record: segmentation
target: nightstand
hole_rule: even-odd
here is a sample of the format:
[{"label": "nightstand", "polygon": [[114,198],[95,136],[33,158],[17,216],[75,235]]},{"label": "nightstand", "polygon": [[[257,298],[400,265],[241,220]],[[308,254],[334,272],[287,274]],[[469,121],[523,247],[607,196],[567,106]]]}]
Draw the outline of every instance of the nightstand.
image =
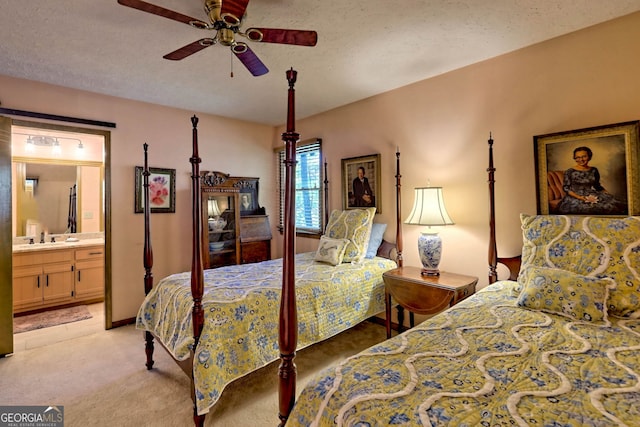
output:
[{"label": "nightstand", "polygon": [[385,301],[387,338],[391,338],[391,301],[392,297],[399,306],[398,310],[399,332],[402,332],[402,324],[404,317],[402,309],[410,310],[411,315],[411,326],[413,326],[413,313],[425,315],[437,313],[463,300],[474,293],[478,278],[471,276],[462,275],[441,271],[440,276],[423,276],[419,267],[400,267],[383,273],[383,278],[385,285]]}]

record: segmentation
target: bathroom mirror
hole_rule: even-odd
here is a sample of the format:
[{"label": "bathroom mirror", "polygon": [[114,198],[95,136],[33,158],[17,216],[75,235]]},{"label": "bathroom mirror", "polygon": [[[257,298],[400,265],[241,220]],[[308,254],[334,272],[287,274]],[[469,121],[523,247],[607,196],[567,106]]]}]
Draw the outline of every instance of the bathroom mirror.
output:
[{"label": "bathroom mirror", "polygon": [[12,155],[12,225],[13,237],[34,237],[39,239],[42,232],[49,234],[62,234],[104,232],[104,141],[104,135],[70,127],[19,121],[14,120],[11,131]]},{"label": "bathroom mirror", "polygon": [[103,173],[101,164],[70,162],[61,163],[30,161],[19,161],[13,160],[12,165],[15,185],[13,186],[14,236],[39,237],[42,232],[49,234],[63,234],[97,232],[104,231],[102,208],[102,191]]}]

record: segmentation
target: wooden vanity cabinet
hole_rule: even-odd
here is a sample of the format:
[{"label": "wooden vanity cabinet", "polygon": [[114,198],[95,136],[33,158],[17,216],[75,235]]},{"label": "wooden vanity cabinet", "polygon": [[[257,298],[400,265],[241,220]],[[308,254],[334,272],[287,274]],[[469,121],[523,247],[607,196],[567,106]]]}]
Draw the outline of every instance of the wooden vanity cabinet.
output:
[{"label": "wooden vanity cabinet", "polygon": [[96,246],[75,250],[75,298],[77,301],[103,298],[104,294],[104,246]]},{"label": "wooden vanity cabinet", "polygon": [[74,252],[71,248],[67,250],[37,251],[18,254],[14,254],[13,261],[13,295],[14,313],[38,308],[43,308],[63,304],[73,300],[74,280],[74,265],[73,260]]},{"label": "wooden vanity cabinet", "polygon": [[203,230],[203,264],[206,269],[230,265],[256,262],[270,259],[270,249],[271,231],[267,215],[263,214],[264,210],[258,207],[258,178],[240,177],[234,177],[218,172],[211,172],[203,171],[201,175],[201,194]]},{"label": "wooden vanity cabinet", "polygon": [[36,250],[13,254],[13,312],[17,313],[85,302],[96,302],[104,299],[104,246],[99,245],[90,247],[44,250]]}]

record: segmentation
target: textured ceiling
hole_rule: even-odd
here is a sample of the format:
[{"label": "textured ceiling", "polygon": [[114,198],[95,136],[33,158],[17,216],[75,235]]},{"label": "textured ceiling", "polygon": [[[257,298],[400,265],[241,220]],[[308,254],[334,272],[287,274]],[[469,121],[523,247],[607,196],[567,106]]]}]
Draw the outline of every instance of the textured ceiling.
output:
[{"label": "textured ceiling", "polygon": [[[226,47],[214,45],[181,61],[164,60],[163,55],[212,33],[120,5],[114,0],[0,0],[0,74],[38,81],[110,95],[272,125],[282,124],[286,118],[286,70],[292,67],[299,72],[296,87],[297,118],[303,118],[567,33],[640,10],[640,0],[343,0],[250,0],[243,29],[253,26],[315,30],[319,33],[317,47],[304,47],[250,42],[250,46],[271,71],[262,77],[252,77]],[[151,3],[197,18],[206,19],[201,0],[147,0]],[[233,66],[234,78],[229,77]]]}]

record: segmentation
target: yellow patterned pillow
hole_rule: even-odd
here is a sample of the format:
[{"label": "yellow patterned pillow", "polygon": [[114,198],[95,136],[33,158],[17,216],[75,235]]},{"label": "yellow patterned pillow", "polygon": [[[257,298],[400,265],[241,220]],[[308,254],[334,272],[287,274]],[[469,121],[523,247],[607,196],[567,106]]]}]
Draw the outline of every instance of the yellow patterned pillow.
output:
[{"label": "yellow patterned pillow", "polygon": [[531,266],[557,268],[593,278],[611,277],[616,283],[616,288],[611,291],[608,303],[608,314],[623,317],[640,317],[640,217],[615,218],[607,217],[564,216],[546,215],[532,216],[521,214],[523,236],[522,269]]},{"label": "yellow patterned pillow", "polygon": [[607,319],[607,313],[606,304],[610,289],[615,288],[615,281],[610,278],[597,278],[580,275],[564,270],[558,269],[535,267],[530,266],[523,270],[521,274],[523,288],[518,298],[517,305],[533,309],[554,313],[584,321],[601,321]]},{"label": "yellow patterned pillow", "polygon": [[376,208],[355,209],[342,211],[336,210],[332,211],[325,231],[325,235],[331,238],[338,239],[348,239],[349,241],[344,255],[343,262],[361,262],[365,256],[367,249]]},{"label": "yellow patterned pillow", "polygon": [[328,263],[335,266],[342,263],[345,251],[349,240],[347,239],[333,239],[322,235],[314,260],[317,261]]}]

